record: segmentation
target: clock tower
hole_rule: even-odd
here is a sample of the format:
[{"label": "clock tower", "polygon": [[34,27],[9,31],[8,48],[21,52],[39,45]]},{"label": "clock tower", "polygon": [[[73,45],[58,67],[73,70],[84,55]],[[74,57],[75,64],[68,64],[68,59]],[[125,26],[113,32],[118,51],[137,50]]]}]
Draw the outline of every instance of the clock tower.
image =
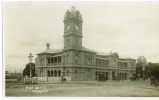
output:
[{"label": "clock tower", "polygon": [[81,49],[82,47],[82,24],[83,20],[82,22],[82,17],[79,11],[74,8],[76,7],[72,7],[72,8],[66,11],[64,18],[64,48],[65,50],[70,49]]}]

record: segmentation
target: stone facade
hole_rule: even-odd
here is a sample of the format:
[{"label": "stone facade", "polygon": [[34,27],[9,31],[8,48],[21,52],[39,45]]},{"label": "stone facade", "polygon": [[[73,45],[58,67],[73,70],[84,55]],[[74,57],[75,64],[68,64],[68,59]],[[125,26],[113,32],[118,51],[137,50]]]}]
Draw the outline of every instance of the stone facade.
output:
[{"label": "stone facade", "polygon": [[130,78],[135,71],[136,64],[136,60],[135,59],[119,58],[118,53],[102,54],[86,48],[82,46],[82,36],[83,38],[82,31],[82,25],[83,21],[82,16],[79,11],[72,7],[71,9],[66,11],[64,18],[64,49],[57,50],[49,48],[49,44],[47,44],[47,46],[46,50],[38,54],[37,53],[36,62],[36,72],[39,78],[46,81],[59,81],[63,79],[67,80],[68,81],[93,81],[98,80],[96,81],[117,80],[125,80]]}]

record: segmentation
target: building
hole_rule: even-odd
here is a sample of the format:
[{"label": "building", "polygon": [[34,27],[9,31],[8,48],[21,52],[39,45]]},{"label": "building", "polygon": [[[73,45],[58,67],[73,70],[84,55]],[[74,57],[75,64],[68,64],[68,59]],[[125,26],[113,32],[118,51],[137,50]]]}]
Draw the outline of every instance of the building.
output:
[{"label": "building", "polygon": [[83,39],[82,32],[82,25],[83,21],[82,16],[79,11],[72,7],[71,9],[66,11],[64,18],[64,49],[57,50],[53,49],[50,49],[50,44],[47,43],[46,48],[46,50],[37,54],[36,61],[36,70],[38,77],[46,81],[58,81],[62,79],[63,78],[68,81],[88,81],[103,80],[101,81],[110,80],[125,80],[130,78],[135,71],[136,64],[136,60],[134,59],[128,59],[120,58],[117,53],[103,54],[94,51],[89,49],[82,46],[82,37]]}]

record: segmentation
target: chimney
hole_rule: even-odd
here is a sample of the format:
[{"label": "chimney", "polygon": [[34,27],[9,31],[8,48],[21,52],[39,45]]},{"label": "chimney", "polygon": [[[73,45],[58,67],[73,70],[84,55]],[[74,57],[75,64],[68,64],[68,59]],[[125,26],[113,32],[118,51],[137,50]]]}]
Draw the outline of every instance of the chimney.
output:
[{"label": "chimney", "polygon": [[50,48],[50,44],[48,42],[46,45],[46,49],[49,50]]}]

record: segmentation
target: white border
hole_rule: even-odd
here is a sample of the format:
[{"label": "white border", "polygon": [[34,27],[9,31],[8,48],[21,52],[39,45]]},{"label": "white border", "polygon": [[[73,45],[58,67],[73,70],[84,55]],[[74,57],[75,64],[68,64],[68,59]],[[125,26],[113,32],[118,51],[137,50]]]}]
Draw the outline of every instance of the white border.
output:
[{"label": "white border", "polygon": [[119,2],[123,1],[130,2],[146,2],[144,1],[154,2],[159,1],[159,0],[0,0],[1,1],[0,10],[0,15],[1,13],[0,20],[0,30],[1,34],[0,35],[0,39],[3,39],[0,42],[0,56],[1,54],[0,61],[0,69],[2,72],[1,76],[0,74],[0,78],[2,81],[0,82],[0,86],[1,92],[0,90],[1,98],[2,99],[11,100],[16,99],[14,100],[19,100],[24,99],[24,100],[28,99],[32,99],[33,100],[35,98],[39,100],[47,99],[48,100],[58,100],[56,99],[63,100],[75,100],[73,99],[80,100],[82,99],[87,100],[99,100],[97,99],[104,100],[121,100],[119,99],[126,100],[135,100],[133,99],[138,100],[136,99],[141,100],[159,100],[159,98],[157,97],[5,97],[5,84],[4,80],[5,74],[5,69],[3,63],[4,65],[4,60],[5,56],[3,54],[5,53],[3,52],[4,46],[3,44],[4,36],[2,33],[3,29],[2,31],[2,2],[7,2],[24,1],[37,1],[35,2],[42,1],[58,1],[58,2],[62,1],[66,1],[81,2],[79,1],[86,2],[96,1],[100,2],[104,1],[115,2]]},{"label": "white border", "polygon": [[58,2],[64,1],[75,2],[79,1],[77,2],[81,1],[80,2],[82,1],[83,2],[90,2],[94,1],[99,2],[105,1],[110,2],[120,2],[124,1],[129,2],[143,2],[148,1],[152,2],[153,1],[153,2],[158,1],[159,1],[159,0],[1,0],[0,1],[6,2],[10,2],[10,1],[14,2],[19,1],[35,1],[36,2],[41,1],[45,1],[43,2],[48,1],[60,1]]}]

